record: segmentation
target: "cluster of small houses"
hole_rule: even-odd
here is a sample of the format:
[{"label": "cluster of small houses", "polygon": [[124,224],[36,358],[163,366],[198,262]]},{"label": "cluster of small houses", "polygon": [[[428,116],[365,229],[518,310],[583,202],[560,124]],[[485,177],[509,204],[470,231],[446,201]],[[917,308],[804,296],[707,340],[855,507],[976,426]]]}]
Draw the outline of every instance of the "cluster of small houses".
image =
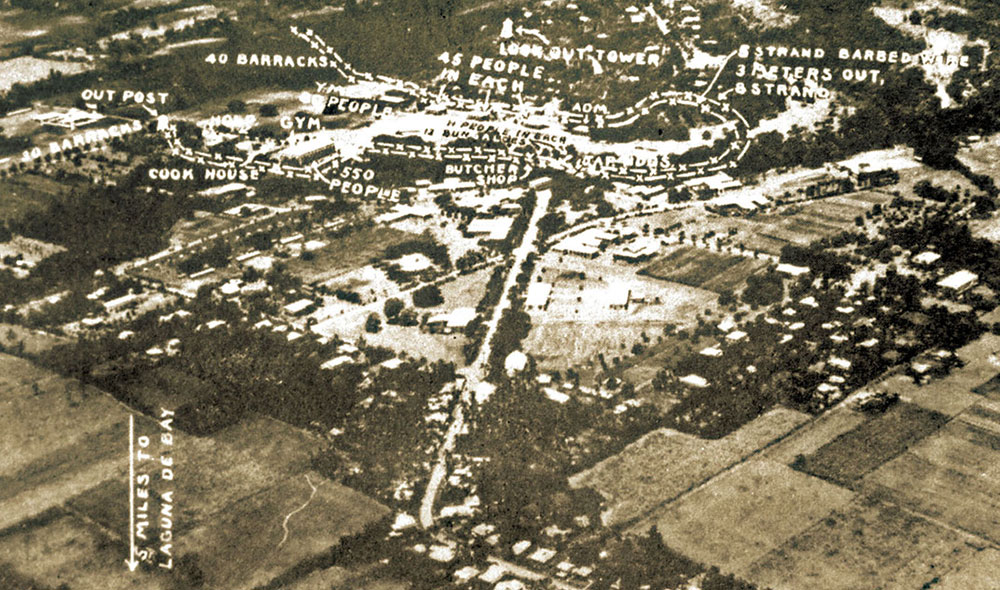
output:
[{"label": "cluster of small houses", "polygon": [[[465,562],[463,542],[449,535],[439,534],[429,543],[416,543],[409,549],[433,561],[454,567],[451,576],[454,583],[464,588],[477,588],[499,590],[525,590],[529,588],[556,587],[566,590],[587,588],[591,583],[596,564],[576,564],[559,554],[560,541],[573,531],[551,525],[543,531],[543,540],[532,541],[524,539],[511,543],[504,543],[494,524],[480,523],[470,528],[468,543],[479,541],[495,549],[495,556],[488,557],[485,563],[475,565]],[[398,513],[389,536],[397,536],[417,527],[417,519],[406,513]],[[582,515],[575,518],[574,523],[578,528],[590,527],[589,517]]]},{"label": "cluster of small houses", "polygon": [[[827,379],[816,387],[815,398],[825,406],[834,404],[845,396],[844,388],[852,368],[852,361],[833,353],[829,358],[810,367],[810,371],[826,375]],[[859,316],[857,309],[864,302],[845,298],[832,311],[831,319],[820,326],[829,340],[838,345],[848,343],[850,328],[871,325],[873,319]],[[820,303],[811,295],[798,300],[798,305],[785,306],[778,317],[767,316],[763,319],[768,324],[781,326],[785,332],[780,336],[779,345],[795,340],[798,332],[807,326],[796,317],[803,308],[817,309]],[[910,369],[920,380],[945,373],[954,362],[954,353],[940,349],[923,353],[910,362]],[[959,299],[977,285],[979,276],[967,270],[959,270],[942,277],[936,284],[942,295]],[[698,352],[703,356],[717,358],[724,355],[724,344],[736,344],[750,337],[748,333],[739,329],[732,318],[727,318],[716,326],[722,334],[722,343],[706,347]],[[939,253],[926,251],[913,256],[911,260],[915,265],[928,269],[941,258]],[[684,386],[698,389],[710,386],[710,382],[699,374],[688,374],[677,379]],[[810,273],[810,268],[780,263],[775,270],[790,276],[800,276]],[[872,349],[879,345],[878,339],[870,338],[855,344],[860,349]],[[918,312],[911,312],[913,323],[926,322],[926,317]],[[893,350],[882,355],[893,362],[899,357]],[[756,373],[755,367],[749,365],[745,370]],[[874,296],[868,296],[867,301],[874,301]]]}]

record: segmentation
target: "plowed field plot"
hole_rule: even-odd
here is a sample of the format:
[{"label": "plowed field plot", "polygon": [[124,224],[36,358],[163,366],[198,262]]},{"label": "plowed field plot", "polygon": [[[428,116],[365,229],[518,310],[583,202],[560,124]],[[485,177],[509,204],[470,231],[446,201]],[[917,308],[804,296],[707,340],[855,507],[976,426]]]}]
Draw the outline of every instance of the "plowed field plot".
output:
[{"label": "plowed field plot", "polygon": [[693,287],[703,288],[717,292],[739,288],[749,276],[766,266],[765,261],[711,252],[692,247],[679,247],[642,269],[639,273],[659,279],[671,281]]},{"label": "plowed field plot", "polygon": [[942,426],[948,420],[944,415],[910,404],[902,403],[840,435],[813,453],[804,456],[793,464],[796,469],[850,487],[867,474],[900,454]]},{"label": "plowed field plot", "polygon": [[799,472],[772,461],[754,459],[735,467],[655,513],[652,519],[667,544],[688,556],[730,572],[741,572],[751,563],[834,510],[845,506],[854,496],[853,492]]},{"label": "plowed field plot", "polygon": [[969,408],[946,426],[896,459],[869,475],[863,484],[869,491],[883,495],[908,508],[943,520],[956,527],[985,537],[995,542],[1000,542],[1000,403],[985,401]]},{"label": "plowed field plot", "polygon": [[[128,544],[109,542],[102,532],[75,516],[57,512],[52,518],[13,530],[8,534],[0,536],[0,562],[7,562],[20,578],[33,580],[39,589],[71,588],[75,590],[164,590],[176,588],[176,582],[171,575],[130,572],[123,562],[128,554]],[[6,590],[31,590],[33,586],[1,586]]]},{"label": "plowed field plot", "polygon": [[388,509],[356,491],[334,483],[313,472],[309,472],[292,478],[233,505],[185,537],[185,546],[198,548],[198,566],[205,574],[206,588],[254,588],[265,584],[304,560],[321,555],[337,544],[341,537],[359,532],[369,523],[387,515]]},{"label": "plowed field plot", "polygon": [[837,510],[755,562],[744,572],[747,578],[761,588],[768,587],[774,590],[855,590],[859,589],[908,590],[933,587],[933,580],[956,568],[975,554],[976,548],[966,543],[965,536],[907,512],[897,506],[876,501],[869,497],[853,501],[845,510]]},{"label": "plowed field plot", "polygon": [[636,530],[647,530],[654,522],[647,518],[649,512],[706,481],[713,476],[788,433],[808,418],[803,414],[782,408],[775,408],[721,439],[705,440],[668,429],[653,431],[626,447],[622,452],[599,463],[590,469],[572,476],[569,481],[572,487],[589,486],[606,498],[610,507],[603,517],[610,524],[635,524]]},{"label": "plowed field plot", "polygon": [[126,452],[120,452],[126,439],[126,410],[109,396],[93,388],[80,388],[77,382],[59,377],[24,360],[4,355],[0,355],[0,446],[6,451],[0,455],[0,530],[27,518],[32,517],[109,478],[118,476],[125,467]]},{"label": "plowed field plot", "polygon": [[[258,419],[230,427],[207,439],[176,432],[172,453],[176,467],[174,491],[179,499],[174,508],[175,516],[174,529],[181,533],[213,519],[217,512],[288,478],[303,473],[309,466],[309,451],[312,445],[307,437],[285,424],[265,418]],[[127,477],[110,480],[70,501],[71,507],[93,521],[111,530],[127,530],[128,506]],[[139,463],[137,473],[149,472],[155,468]],[[116,448],[120,448],[127,437],[123,432]],[[150,432],[137,424],[137,433]]]},{"label": "plowed field plot", "polygon": [[988,381],[972,389],[973,392],[993,400],[1000,401],[1000,373]]},{"label": "plowed field plot", "polygon": [[943,576],[939,583],[933,586],[933,590],[992,590],[1000,587],[1000,551],[993,549],[986,549],[975,555],[957,569]]}]

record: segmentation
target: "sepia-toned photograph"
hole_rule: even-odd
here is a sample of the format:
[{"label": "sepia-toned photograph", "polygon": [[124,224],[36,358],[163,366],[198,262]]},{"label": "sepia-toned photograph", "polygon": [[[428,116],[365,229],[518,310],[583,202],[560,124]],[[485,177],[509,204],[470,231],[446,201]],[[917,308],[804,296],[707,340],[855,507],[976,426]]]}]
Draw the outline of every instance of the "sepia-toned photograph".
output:
[{"label": "sepia-toned photograph", "polygon": [[1000,590],[1000,54],[999,0],[0,0],[0,590]]}]

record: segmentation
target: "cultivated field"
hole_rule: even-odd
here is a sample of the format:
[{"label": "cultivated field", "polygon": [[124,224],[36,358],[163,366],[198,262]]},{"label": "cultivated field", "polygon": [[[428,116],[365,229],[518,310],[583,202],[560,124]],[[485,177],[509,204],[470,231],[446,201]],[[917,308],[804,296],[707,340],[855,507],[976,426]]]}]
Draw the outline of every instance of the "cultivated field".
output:
[{"label": "cultivated field", "polygon": [[658,258],[640,272],[651,277],[717,292],[738,290],[742,288],[747,278],[767,265],[767,261],[738,256],[716,253],[692,247],[681,246]]},{"label": "cultivated field", "polygon": [[[216,514],[264,489],[303,472],[308,468],[311,443],[307,437],[291,427],[267,418],[259,418],[230,427],[208,439],[176,432],[173,453],[176,474],[173,488],[179,499],[174,506],[175,518],[174,529],[182,532],[215,520]],[[111,530],[127,531],[127,477],[111,481],[72,500],[70,504],[75,510]],[[157,435],[155,429],[137,424],[137,433]],[[148,465],[137,464],[137,473],[149,473],[153,469]],[[123,434],[120,440],[127,441],[127,436]]]},{"label": "cultivated field", "polygon": [[795,471],[788,467],[769,460],[753,459],[726,472],[658,511],[651,517],[666,544],[690,557],[729,572],[742,572],[749,564],[803,531],[833,510],[842,508],[854,497],[853,493],[840,487]]},{"label": "cultivated field", "polygon": [[787,244],[806,245],[814,241],[850,230],[855,227],[854,221],[857,216],[863,216],[876,203],[888,204],[892,197],[878,193],[865,191],[792,205],[783,209],[784,215],[777,213],[758,215],[739,224],[740,232],[734,239],[738,242],[744,242],[748,248],[776,255],[780,253],[781,247]]},{"label": "cultivated field", "polygon": [[185,547],[196,548],[199,566],[206,574],[206,586],[214,588],[253,588],[267,583],[291,567],[308,558],[320,555],[335,545],[341,537],[358,532],[367,524],[387,515],[388,509],[358,492],[332,482],[313,472],[308,472],[291,478],[232,505],[192,532],[185,539]]},{"label": "cultivated field", "polygon": [[[75,590],[166,587],[167,579],[156,573],[130,574],[124,566],[128,528],[128,410],[105,393],[39,369],[26,361],[0,354],[0,445],[11,451],[0,456],[0,534],[0,579],[52,588],[66,584]],[[154,497],[173,488],[173,530],[185,555],[198,555],[196,562],[218,587],[249,588],[267,582],[302,560],[324,553],[343,536],[386,514],[387,508],[359,493],[333,483],[308,470],[315,442],[301,431],[268,418],[254,418],[204,439],[175,432],[171,453],[175,478],[169,488],[154,475],[151,493]],[[161,427],[145,416],[136,415],[135,432],[153,439],[150,450],[156,458],[167,448],[157,443]],[[157,459],[139,460],[136,473],[156,473]],[[318,489],[311,501],[312,483]]]},{"label": "cultivated field", "polygon": [[862,486],[913,510],[932,515],[954,526],[1000,543],[1000,403],[984,401],[965,411],[938,432],[865,478]]},{"label": "cultivated field", "polygon": [[835,511],[755,562],[744,571],[747,578],[760,587],[769,587],[775,590],[800,590],[804,589],[847,590],[878,588],[885,590],[910,590],[935,587],[931,582],[972,556],[977,550],[966,543],[965,536],[908,513],[898,507],[867,498],[859,498],[844,509]]},{"label": "cultivated field", "polygon": [[106,395],[93,388],[80,388],[77,382],[56,376],[26,361],[0,354],[0,374],[4,375],[0,388],[0,447],[9,450],[0,455],[0,521],[0,530],[40,513],[101,482],[120,474],[127,458],[126,409]]},{"label": "cultivated field", "polygon": [[813,453],[804,456],[793,464],[797,469],[827,480],[850,487],[867,474],[900,454],[942,426],[947,419],[944,415],[908,403],[899,403],[885,412],[840,435]]},{"label": "cultivated field", "polygon": [[[172,590],[176,587],[171,577],[160,574],[142,575],[130,572],[123,562],[129,553],[127,544],[109,543],[103,533],[76,516],[59,511],[50,518],[29,527],[20,527],[0,536],[0,561],[16,567],[16,571],[20,576],[34,580],[43,589],[70,588],[74,590]],[[6,586],[12,590],[22,590],[16,586]]]},{"label": "cultivated field", "polygon": [[945,574],[939,582],[933,586],[934,590],[991,590],[1000,587],[1000,551],[990,548],[978,552],[956,570]]},{"label": "cultivated field", "polygon": [[824,414],[821,419],[813,421],[786,438],[767,449],[762,453],[764,457],[789,466],[794,462],[797,455],[807,455],[815,453],[818,449],[838,436],[853,429],[866,420],[864,415],[841,406],[832,409]]},{"label": "cultivated field", "polygon": [[622,452],[599,463],[590,469],[572,476],[569,481],[572,487],[591,487],[606,498],[609,508],[601,517],[609,525],[629,524],[635,530],[644,531],[656,522],[656,516],[649,518],[648,513],[705,481],[759,449],[782,437],[808,419],[806,415],[782,408],[775,408],[722,439],[705,440],[668,429],[661,429],[651,432],[625,448]]}]

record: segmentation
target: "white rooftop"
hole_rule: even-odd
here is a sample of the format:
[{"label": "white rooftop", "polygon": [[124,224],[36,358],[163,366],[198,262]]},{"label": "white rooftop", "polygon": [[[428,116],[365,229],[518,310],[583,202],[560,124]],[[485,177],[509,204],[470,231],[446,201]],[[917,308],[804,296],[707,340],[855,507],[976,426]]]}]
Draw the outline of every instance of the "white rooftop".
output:
[{"label": "white rooftop", "polygon": [[932,264],[941,258],[941,255],[935,252],[931,251],[923,251],[913,257],[913,261],[919,264],[928,265]]},{"label": "white rooftop", "polygon": [[504,365],[505,367],[505,371],[510,375],[517,372],[523,371],[527,365],[528,361],[527,357],[523,352],[515,350],[506,357]]},{"label": "white rooftop", "polygon": [[513,222],[513,217],[499,217],[497,218],[477,218],[472,220],[467,227],[467,233],[474,235],[486,235],[487,239],[492,240],[501,240],[507,237]]},{"label": "white rooftop", "polygon": [[546,306],[552,291],[552,284],[543,282],[534,282],[529,284],[527,291],[525,304],[527,308],[542,308]]},{"label": "white rooftop", "polygon": [[962,269],[952,274],[939,281],[937,285],[941,287],[960,291],[976,283],[979,279],[978,275],[967,270]]},{"label": "white rooftop", "polygon": [[680,378],[679,381],[690,386],[698,388],[703,388],[709,385],[708,381],[704,378],[698,375],[694,374],[690,374]]},{"label": "white rooftop", "polygon": [[788,275],[797,277],[810,272],[810,268],[802,266],[798,266],[784,263],[779,263],[776,268],[777,271]]}]

